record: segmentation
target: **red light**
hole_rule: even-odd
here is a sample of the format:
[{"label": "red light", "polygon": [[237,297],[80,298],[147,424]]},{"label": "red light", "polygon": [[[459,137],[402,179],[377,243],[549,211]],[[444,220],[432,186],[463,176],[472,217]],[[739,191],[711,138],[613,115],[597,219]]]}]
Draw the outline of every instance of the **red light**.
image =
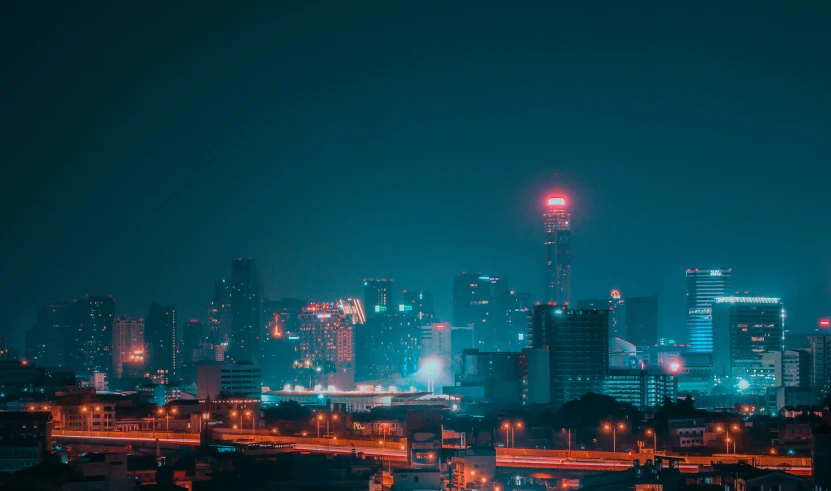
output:
[{"label": "red light", "polygon": [[677,362],[673,362],[672,364],[671,362],[670,368],[672,372],[676,372],[679,370],[680,366]]},{"label": "red light", "polygon": [[566,202],[564,197],[549,197],[547,201],[548,206],[565,206]]},{"label": "red light", "polygon": [[831,327],[831,319],[821,319],[819,322],[819,326],[827,328],[827,327]]}]

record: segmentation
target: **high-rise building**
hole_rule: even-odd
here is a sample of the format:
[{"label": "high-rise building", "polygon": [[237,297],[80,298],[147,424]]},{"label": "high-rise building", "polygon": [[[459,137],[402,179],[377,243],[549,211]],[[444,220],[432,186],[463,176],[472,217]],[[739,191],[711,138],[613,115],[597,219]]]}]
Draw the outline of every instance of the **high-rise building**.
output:
[{"label": "high-rise building", "polygon": [[673,401],[677,400],[678,382],[676,374],[663,372],[658,370],[634,369],[616,369],[609,371],[604,384],[604,394],[615,398],[618,402],[629,403],[642,410],[655,409],[664,403],[667,398]]},{"label": "high-rise building", "polygon": [[758,297],[721,297],[716,297],[712,309],[712,328],[714,335],[713,362],[716,375],[734,376],[734,368],[737,361],[760,360],[765,353],[784,351],[784,312],[780,298]]},{"label": "high-rise building", "polygon": [[658,340],[658,300],[657,295],[645,297],[626,297],[626,339],[630,342],[637,346],[652,346],[656,344]]},{"label": "high-rise building", "polygon": [[144,320],[139,318],[131,318],[126,316],[115,318],[113,322],[113,349],[112,353],[113,367],[112,378],[117,379],[122,378],[123,370],[123,365],[128,362],[133,361],[138,357],[145,360],[145,327]]},{"label": "high-rise building", "polygon": [[108,296],[87,296],[82,299],[76,300],[73,305],[73,323],[69,340],[69,362],[77,374],[108,373],[112,366],[112,326],[115,310],[115,302],[113,298]]},{"label": "high-rise building", "polygon": [[433,322],[435,317],[434,310],[433,297],[431,293],[423,292],[409,291],[405,290],[402,294],[402,301],[399,307],[404,306],[404,311],[411,310],[419,323],[424,323],[421,325],[427,325]]},{"label": "high-rise building", "polygon": [[[206,335],[204,324],[197,319],[191,319],[180,330],[182,335],[178,337],[178,344],[176,348],[177,374],[179,379],[188,382],[193,382],[196,378],[195,353],[199,351],[201,347],[210,344]],[[197,354],[196,357],[201,356]]]},{"label": "high-rise building", "polygon": [[687,325],[690,350],[697,352],[713,352],[713,327],[712,310],[715,297],[728,296],[732,269],[724,269],[704,270],[696,268],[686,270],[688,316]]},{"label": "high-rise building", "polygon": [[211,343],[228,345],[231,339],[231,334],[233,329],[232,324],[231,306],[232,290],[231,284],[224,280],[216,281],[214,292],[214,297],[209,303],[207,311],[207,335],[209,336]]},{"label": "high-rise building", "polygon": [[413,375],[418,368],[420,342],[423,334],[420,328],[422,324],[412,311],[398,312],[388,312],[368,318],[365,324],[355,326],[355,355],[356,379],[362,381],[384,381]]},{"label": "high-rise building", "polygon": [[781,353],[781,374],[782,386],[787,387],[798,387],[807,388],[811,387],[811,355],[809,350],[787,350]]},{"label": "high-rise building", "polygon": [[625,337],[626,327],[626,306],[625,301],[618,290],[612,290],[608,298],[577,300],[577,309],[586,310],[610,310],[609,320],[610,324],[609,329],[610,337]]},{"label": "high-rise building", "polygon": [[68,354],[73,326],[73,314],[72,305],[56,302],[43,305],[38,312],[38,323],[40,335],[44,336],[46,350],[44,366],[52,368],[64,368],[69,366]]},{"label": "high-rise building", "polygon": [[552,405],[557,407],[588,392],[601,393],[604,387],[604,380],[608,371],[609,349],[609,310],[590,310],[566,309],[553,305],[541,305],[535,307],[532,328],[532,340],[534,349],[546,347],[549,351],[550,381],[551,388],[550,395]]},{"label": "high-rise building", "polygon": [[374,279],[370,278],[364,281],[364,306],[369,317],[386,312],[391,312],[394,306],[393,287],[393,281],[384,279]]},{"label": "high-rise building", "polygon": [[530,293],[517,292],[512,290],[508,297],[506,316],[506,325],[504,331],[504,339],[500,341],[501,346],[508,351],[519,351],[530,346],[529,341],[530,340],[529,333],[534,304]]},{"label": "high-rise building", "polygon": [[164,370],[169,375],[174,374],[177,368],[177,348],[179,334],[177,330],[177,319],[175,306],[170,305],[164,306],[153,302],[149,308],[145,324],[145,338],[147,350],[146,360],[151,373],[155,373],[160,370]]},{"label": "high-rise building", "polygon": [[506,346],[500,345],[505,333],[506,319],[508,309],[509,291],[507,285],[507,280],[493,277],[485,276],[480,273],[464,273],[454,279],[454,326],[473,326],[474,346],[478,349],[492,351],[507,350]]},{"label": "high-rise building", "polygon": [[37,324],[25,332],[25,359],[28,364],[32,366],[44,366],[46,358],[46,351],[47,349],[46,338],[41,331],[41,326]]},{"label": "high-rise building", "polygon": [[231,342],[229,348],[229,354],[236,361],[246,361],[256,364],[260,363],[261,338],[264,334],[262,318],[263,314],[262,303],[262,284],[253,259],[239,259],[232,261],[231,277],[230,281],[231,289],[231,321],[232,325]]},{"label": "high-rise building", "polygon": [[346,318],[335,304],[324,302],[312,302],[307,305],[299,315],[299,353],[302,363],[315,368],[328,384],[344,387],[350,387],[355,379],[354,360],[354,334],[353,325]]},{"label": "high-rise building", "polygon": [[809,337],[811,359],[812,381],[812,386],[815,392],[815,399],[820,402],[831,393],[831,335],[814,335]]},{"label": "high-rise building", "polygon": [[547,199],[546,211],[543,215],[545,236],[544,241],[544,302],[553,302],[562,307],[571,302],[571,245],[570,214],[566,206],[566,198],[559,196],[552,196]]}]

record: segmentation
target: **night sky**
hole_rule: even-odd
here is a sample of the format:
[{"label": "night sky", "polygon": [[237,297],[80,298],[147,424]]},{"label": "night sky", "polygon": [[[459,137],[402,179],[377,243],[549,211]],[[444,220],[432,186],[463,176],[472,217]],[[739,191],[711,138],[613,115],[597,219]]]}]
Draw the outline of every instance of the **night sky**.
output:
[{"label": "night sky", "polygon": [[255,257],[263,277],[266,296],[323,299],[360,294],[362,277],[393,277],[399,288],[433,291],[440,315],[451,318],[453,276],[467,270],[508,278],[512,288],[542,295],[542,204],[546,191],[557,186],[569,195],[573,210],[573,299],[606,295],[613,286],[627,296],[660,293],[661,333],[685,338],[685,268],[732,267],[735,288],[785,299],[791,331],[811,332],[819,316],[831,313],[831,226],[828,191],[831,180],[831,4],[827,2],[711,2],[601,3],[519,2],[245,2],[211,6],[209,2],[15,2],[0,6],[3,219],[0,324],[14,342],[34,323],[37,304],[94,294],[113,294],[118,314],[145,316],[151,300],[178,305],[181,319],[202,318],[216,279],[229,276],[232,258]]}]

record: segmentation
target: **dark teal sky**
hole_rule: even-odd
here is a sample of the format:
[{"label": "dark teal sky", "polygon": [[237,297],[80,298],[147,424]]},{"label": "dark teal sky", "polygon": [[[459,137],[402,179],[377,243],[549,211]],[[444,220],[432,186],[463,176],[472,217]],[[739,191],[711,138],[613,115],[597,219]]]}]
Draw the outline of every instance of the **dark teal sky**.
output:
[{"label": "dark teal sky", "polygon": [[662,331],[684,337],[684,270],[688,267],[733,266],[736,288],[785,298],[793,331],[812,331],[819,316],[831,313],[831,225],[828,194],[831,177],[831,8],[827,2],[739,2],[717,3],[553,2],[388,2],[247,2],[243,5],[196,2],[36,3],[4,2],[0,16],[4,217],[0,319],[6,332],[17,333],[32,325],[37,303],[95,293],[113,293],[119,314],[144,315],[151,300],[177,304],[183,318],[202,317],[215,279],[228,275],[232,257],[254,257],[260,265],[268,297],[289,295],[312,299],[358,294],[363,276],[392,276],[401,288],[433,291],[439,311],[450,318],[452,276],[465,269],[509,277],[514,288],[541,294],[541,198],[554,185],[567,189],[573,201],[574,298],[600,296],[615,286],[628,296],[660,292]]}]

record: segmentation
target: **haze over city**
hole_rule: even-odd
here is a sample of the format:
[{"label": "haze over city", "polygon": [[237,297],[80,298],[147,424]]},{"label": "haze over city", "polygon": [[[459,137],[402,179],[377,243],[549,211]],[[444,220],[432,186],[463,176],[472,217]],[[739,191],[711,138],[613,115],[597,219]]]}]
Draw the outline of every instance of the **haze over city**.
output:
[{"label": "haze over city", "polygon": [[765,5],[690,8],[656,3],[638,8],[529,4],[517,9],[497,4],[341,5],[325,16],[303,3],[274,3],[228,11],[218,6],[165,6],[163,13],[128,5],[7,5],[3,32],[5,76],[0,81],[6,100],[4,208],[10,212],[3,238],[3,328],[12,340],[33,324],[37,303],[112,293],[120,313],[142,316],[151,300],[176,304],[184,318],[201,318],[214,281],[226,275],[230,258],[256,258],[268,297],[320,298],[358,294],[363,277],[392,277],[399,288],[433,291],[439,316],[450,318],[452,276],[468,270],[508,278],[512,288],[540,297],[540,218],[546,193],[556,187],[569,196],[573,215],[574,298],[602,296],[615,287],[627,295],[660,295],[660,333],[684,339],[684,270],[689,267],[733,267],[735,289],[784,298],[791,330],[809,332],[831,309],[827,188],[831,103],[824,7],[819,2],[798,10]]}]

